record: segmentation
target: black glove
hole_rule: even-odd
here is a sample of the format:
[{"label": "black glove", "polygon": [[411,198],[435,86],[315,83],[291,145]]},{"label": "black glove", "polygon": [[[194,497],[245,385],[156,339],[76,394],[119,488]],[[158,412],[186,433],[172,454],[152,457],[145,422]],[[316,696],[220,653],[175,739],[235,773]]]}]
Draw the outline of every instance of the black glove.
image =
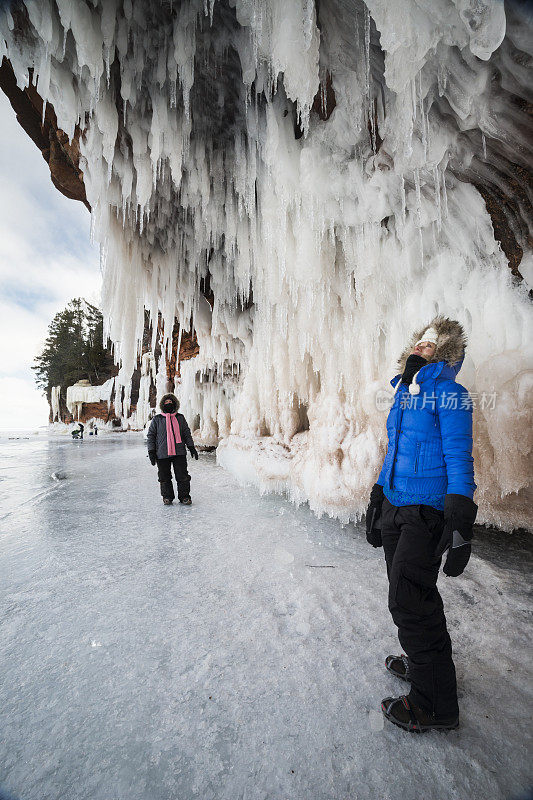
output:
[{"label": "black glove", "polygon": [[370,502],[366,514],[366,536],[368,543],[374,547],[378,547],[382,546],[381,529],[381,508],[384,495],[382,485],[375,484],[370,494]]},{"label": "black glove", "polygon": [[189,449],[191,456],[197,460],[198,460],[198,453],[196,449],[193,444],[193,446],[189,447]]},{"label": "black glove", "polygon": [[155,466],[156,464],[157,459],[156,456],[156,451],[151,450],[149,451],[148,452],[148,456],[152,465]]},{"label": "black glove", "polygon": [[475,521],[478,507],[470,498],[459,494],[446,494],[444,505],[444,518],[445,522],[443,532],[435,552],[435,557],[439,559],[448,548],[448,554],[442,572],[451,577],[456,577],[462,574],[469,560],[471,553],[471,541],[473,537],[473,525]]}]

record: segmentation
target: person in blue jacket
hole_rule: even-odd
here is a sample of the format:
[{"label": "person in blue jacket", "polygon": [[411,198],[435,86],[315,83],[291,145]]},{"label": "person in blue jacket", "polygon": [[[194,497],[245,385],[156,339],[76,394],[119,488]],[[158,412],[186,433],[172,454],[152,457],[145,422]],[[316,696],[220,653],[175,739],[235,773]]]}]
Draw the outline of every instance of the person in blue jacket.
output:
[{"label": "person in blue jacket", "polygon": [[454,729],[459,725],[456,679],[451,644],[437,582],[442,556],[447,551],[443,572],[449,576],[460,576],[469,561],[477,505],[472,501],[475,489],[472,449],[472,402],[467,390],[454,380],[464,360],[466,340],[462,325],[440,315],[427,326],[415,333],[399,360],[399,372],[392,381],[393,401],[387,418],[388,449],[379,477],[371,492],[366,518],[367,541],[375,547],[383,546],[389,582],[389,608],[405,654],[386,657],[385,665],[390,672],[412,685],[408,695],[383,699],[382,710],[387,719],[404,729],[417,731]]}]

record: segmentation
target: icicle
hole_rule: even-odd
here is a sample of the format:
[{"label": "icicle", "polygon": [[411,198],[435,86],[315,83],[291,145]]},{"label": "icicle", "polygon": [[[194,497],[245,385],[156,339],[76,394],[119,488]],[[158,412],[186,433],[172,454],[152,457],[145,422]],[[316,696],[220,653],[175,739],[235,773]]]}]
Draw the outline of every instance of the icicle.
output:
[{"label": "icicle", "polygon": [[416,196],[416,210],[418,234],[419,238],[420,256],[420,263],[423,264],[424,260],[423,240],[421,207],[422,207],[420,179],[419,168],[414,170],[414,176]]},{"label": "icicle", "polygon": [[439,61],[437,68],[437,72],[438,90],[439,97],[441,97],[445,94],[447,82],[447,77],[445,65]]},{"label": "icicle", "polygon": [[445,176],[443,173],[442,182],[443,203],[444,211],[444,216],[447,220],[448,216],[448,201],[447,196],[446,181]]},{"label": "icicle", "polygon": [[[438,166],[434,165],[433,169],[435,201],[437,213],[437,230],[440,234],[442,223],[441,203],[440,186],[440,179],[439,175]],[[435,245],[436,248],[436,242]]]},{"label": "icicle", "polygon": [[422,85],[422,70],[418,72],[419,86],[418,93],[419,97],[420,115],[422,126],[422,141],[424,152],[424,161],[427,161],[428,145],[428,132],[426,116],[424,108],[424,99]]},{"label": "icicle", "polygon": [[400,190],[401,212],[401,217],[402,233],[405,228],[406,220],[406,202],[405,181],[404,176],[402,173],[400,176]]},{"label": "icicle", "polygon": [[371,146],[374,153],[376,150],[376,139],[375,122],[374,105],[371,88],[372,86],[371,69],[370,54],[370,36],[371,32],[370,17],[370,12],[365,5],[364,18],[365,72],[365,87],[367,110],[367,117],[371,132]]},{"label": "icicle", "polygon": [[52,418],[52,422],[60,421],[60,403],[61,385],[51,387],[51,400]]}]

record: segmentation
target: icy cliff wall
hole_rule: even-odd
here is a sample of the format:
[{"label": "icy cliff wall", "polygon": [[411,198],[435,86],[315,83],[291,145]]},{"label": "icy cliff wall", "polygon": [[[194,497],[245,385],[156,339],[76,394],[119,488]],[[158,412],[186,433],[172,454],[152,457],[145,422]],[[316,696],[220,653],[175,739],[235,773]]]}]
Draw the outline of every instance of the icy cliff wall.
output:
[{"label": "icy cliff wall", "polygon": [[475,396],[475,459],[480,519],[505,527],[531,526],[531,313],[526,282],[532,279],[530,174],[531,24],[527,4],[479,0],[290,0],[90,0],[25,0],[0,11],[1,46],[22,89],[32,77],[40,96],[53,106],[58,125],[71,140],[80,128],[80,166],[105,269],[103,302],[107,326],[121,364],[118,383],[128,386],[141,344],[145,309],[155,318],[160,311],[169,336],[176,316],[185,331],[196,329],[200,354],[182,366],[181,398],[185,412],[205,439],[223,437],[218,458],[267,488],[285,488],[294,498],[345,519],[360,514],[384,456],[384,412],[376,398],[396,371],[395,362],[409,333],[439,312],[461,320],[471,341],[460,378]]}]

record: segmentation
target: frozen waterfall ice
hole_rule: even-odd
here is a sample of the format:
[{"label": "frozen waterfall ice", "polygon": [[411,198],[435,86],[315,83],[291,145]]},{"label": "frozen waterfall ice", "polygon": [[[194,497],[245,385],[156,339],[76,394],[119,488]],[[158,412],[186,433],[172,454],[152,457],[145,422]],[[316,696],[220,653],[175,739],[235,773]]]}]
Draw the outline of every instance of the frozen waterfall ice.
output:
[{"label": "frozen waterfall ice", "polygon": [[[512,276],[478,187],[489,183],[497,192],[510,163],[531,164],[531,140],[517,99],[530,97],[532,24],[526,4],[496,0],[320,0],[181,0],[92,0],[25,0],[0,10],[1,46],[23,87],[31,72],[41,96],[55,108],[59,126],[71,137],[79,126],[85,186],[104,266],[103,305],[107,330],[122,368],[115,385],[127,387],[140,353],[146,308],[154,321],[160,311],[167,342],[176,318],[185,331],[195,328],[201,352],[181,367],[181,407],[205,442],[221,441],[220,462],[244,472],[265,489],[283,488],[296,500],[308,500],[314,510],[346,519],[360,516],[385,452],[384,413],[375,404],[379,391],[387,387],[406,336],[439,312],[461,321],[470,341],[460,379],[479,401],[475,413],[475,462],[479,519],[508,529],[533,526],[530,495],[532,438],[533,320],[527,286]],[[531,258],[531,221],[518,191],[511,222],[526,261]],[[140,401],[145,405],[156,365],[145,363]]]}]

